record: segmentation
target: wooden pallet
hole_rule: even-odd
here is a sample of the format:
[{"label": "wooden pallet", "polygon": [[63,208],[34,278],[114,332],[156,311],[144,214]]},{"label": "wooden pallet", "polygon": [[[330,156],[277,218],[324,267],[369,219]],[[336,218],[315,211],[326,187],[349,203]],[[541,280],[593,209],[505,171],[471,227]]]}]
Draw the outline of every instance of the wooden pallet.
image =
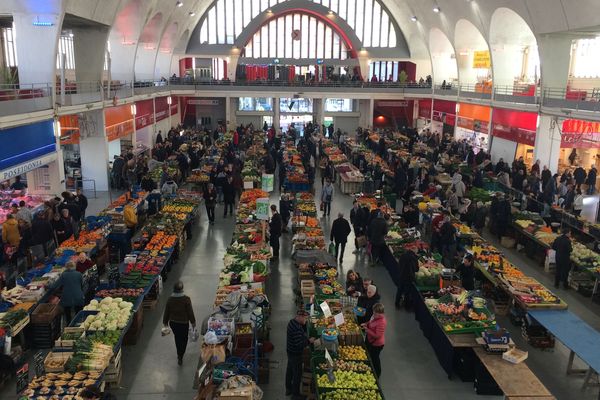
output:
[{"label": "wooden pallet", "polygon": [[104,381],[105,385],[109,388],[113,388],[118,387],[121,381],[122,377],[122,373],[121,369],[118,373],[114,374],[110,374],[106,373],[105,376]]}]

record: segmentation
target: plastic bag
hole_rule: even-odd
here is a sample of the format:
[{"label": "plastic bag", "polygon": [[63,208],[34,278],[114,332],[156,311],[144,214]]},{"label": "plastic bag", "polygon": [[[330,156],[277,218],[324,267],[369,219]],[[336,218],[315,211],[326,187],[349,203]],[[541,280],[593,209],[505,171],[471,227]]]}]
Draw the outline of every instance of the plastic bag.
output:
[{"label": "plastic bag", "polygon": [[211,345],[217,344],[221,342],[213,331],[208,331],[204,336],[204,343]]},{"label": "plastic bag", "polygon": [[328,250],[329,254],[331,254],[333,256],[337,255],[335,253],[335,245],[332,241],[329,245]]},{"label": "plastic bag", "polygon": [[196,327],[190,327],[189,333],[188,337],[190,342],[197,342],[199,337],[199,333]]},{"label": "plastic bag", "polygon": [[161,329],[161,334],[162,336],[166,336],[170,334],[171,333],[171,329],[169,327],[165,326]]}]

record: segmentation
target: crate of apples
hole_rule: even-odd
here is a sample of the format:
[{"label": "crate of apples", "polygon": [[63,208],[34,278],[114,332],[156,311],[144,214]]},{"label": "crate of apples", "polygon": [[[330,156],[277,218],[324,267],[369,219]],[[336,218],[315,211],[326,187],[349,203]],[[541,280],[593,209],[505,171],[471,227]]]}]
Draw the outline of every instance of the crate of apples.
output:
[{"label": "crate of apples", "polygon": [[360,346],[340,346],[338,351],[339,357],[343,360],[353,360],[364,361],[368,359],[367,354],[364,348]]}]

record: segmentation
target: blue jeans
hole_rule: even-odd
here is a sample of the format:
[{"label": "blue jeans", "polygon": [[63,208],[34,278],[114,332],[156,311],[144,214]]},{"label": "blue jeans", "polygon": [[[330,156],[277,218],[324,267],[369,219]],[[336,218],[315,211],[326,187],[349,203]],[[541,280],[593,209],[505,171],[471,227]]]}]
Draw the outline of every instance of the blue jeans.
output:
[{"label": "blue jeans", "polygon": [[588,193],[589,195],[593,195],[595,191],[595,184],[591,185],[590,185],[588,189]]}]

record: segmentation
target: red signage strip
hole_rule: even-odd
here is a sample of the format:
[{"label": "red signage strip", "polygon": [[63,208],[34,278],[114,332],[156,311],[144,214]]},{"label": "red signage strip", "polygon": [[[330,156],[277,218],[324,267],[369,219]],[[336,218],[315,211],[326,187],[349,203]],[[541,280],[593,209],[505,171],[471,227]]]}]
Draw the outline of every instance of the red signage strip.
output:
[{"label": "red signage strip", "polygon": [[535,138],[536,132],[516,127],[511,127],[506,125],[498,124],[494,123],[492,131],[493,136],[501,138],[515,142],[533,146],[535,145]]}]

